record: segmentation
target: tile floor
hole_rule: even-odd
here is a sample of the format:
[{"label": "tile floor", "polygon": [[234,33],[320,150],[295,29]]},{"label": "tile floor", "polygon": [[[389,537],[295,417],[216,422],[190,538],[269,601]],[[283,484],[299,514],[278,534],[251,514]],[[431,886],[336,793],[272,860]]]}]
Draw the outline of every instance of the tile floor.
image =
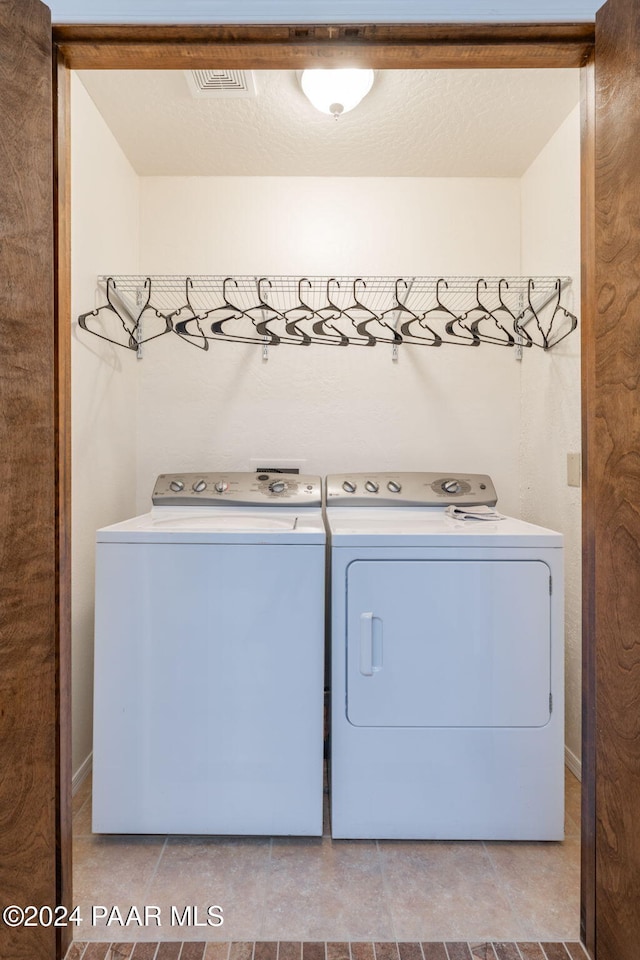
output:
[{"label": "tile floor", "polygon": [[[343,944],[353,941],[412,943],[449,942],[448,952],[401,952],[401,960],[457,960],[470,954],[460,943],[483,947],[489,940],[497,943],[493,954],[487,947],[486,957],[502,960],[546,960],[539,947],[517,952],[513,941],[526,945],[547,941],[547,960],[566,959],[566,952],[548,953],[548,948],[579,940],[580,783],[567,771],[566,786],[566,839],[563,843],[493,842],[332,841],[328,834],[321,838],[231,838],[162,836],[95,836],[91,834],[90,782],[85,782],[74,799],[74,898],[83,918],[89,918],[92,906],[118,907],[123,920],[130,906],[152,905],[160,908],[160,925],[138,926],[134,916],[128,927],[121,925],[116,913],[108,927],[104,918],[93,927],[87,919],[75,932],[73,960],[129,960],[125,945],[137,941],[154,941],[153,945],[139,943],[134,960],[203,960],[197,942],[225,941],[207,948],[206,960],[295,960],[281,950],[280,957],[222,956],[230,941],[245,944],[281,941]],[[208,905],[220,905],[225,913],[223,926],[171,925],[171,907],[198,907],[198,922],[203,923]],[[399,960],[380,955],[355,956],[352,948],[350,960]],[[123,951],[107,953],[109,942],[122,944]],[[76,952],[86,941],[98,941],[82,953]],[[194,941],[194,948],[179,950],[181,942]],[[173,941],[169,944],[155,952],[157,941]],[[320,960],[308,954],[306,943],[303,960]],[[327,953],[326,960],[344,960]]]},{"label": "tile floor", "polygon": [[160,942],[117,943],[74,943],[68,952],[66,960],[588,960],[581,944],[574,942],[523,942],[469,943],[461,941],[439,942],[350,942],[290,942],[282,941],[211,943],[193,941],[180,943]]}]

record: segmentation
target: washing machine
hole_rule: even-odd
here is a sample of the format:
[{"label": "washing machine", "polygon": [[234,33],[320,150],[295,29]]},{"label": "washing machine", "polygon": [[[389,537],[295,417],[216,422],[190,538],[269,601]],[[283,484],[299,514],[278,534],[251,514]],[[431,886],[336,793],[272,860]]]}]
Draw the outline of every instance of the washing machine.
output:
[{"label": "washing machine", "polygon": [[308,475],[222,473],[162,474],[155,484],[151,512],[97,531],[93,788],[93,831],[100,833],[145,833],[321,836],[322,832],[325,559],[325,536],[320,479]]},{"label": "washing machine", "polygon": [[[331,548],[332,714],[331,739],[331,825],[333,837],[465,840],[560,840],[563,836],[564,806],[563,611],[563,550],[561,534],[513,518],[487,519],[486,510],[497,503],[495,489],[489,476],[419,473],[331,475],[326,482],[326,512]],[[462,518],[476,507],[485,510],[485,519]],[[449,507],[456,506],[459,516],[449,516]]]}]

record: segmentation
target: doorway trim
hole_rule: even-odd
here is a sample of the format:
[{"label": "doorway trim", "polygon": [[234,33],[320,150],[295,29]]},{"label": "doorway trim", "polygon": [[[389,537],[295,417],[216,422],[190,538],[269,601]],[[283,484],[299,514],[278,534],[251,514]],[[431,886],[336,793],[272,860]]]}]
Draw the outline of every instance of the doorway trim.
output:
[{"label": "doorway trim", "polygon": [[[70,365],[71,260],[70,237],[71,205],[69,70],[99,69],[207,69],[214,62],[219,69],[299,69],[322,66],[355,66],[379,69],[480,69],[581,68],[581,139],[582,355],[583,517],[583,679],[581,875],[580,936],[590,955],[595,958],[595,625],[594,614],[595,568],[593,551],[596,497],[585,468],[588,439],[595,419],[594,313],[595,309],[595,277],[594,24],[375,24],[145,25],[58,25],[53,27],[54,59],[56,214],[56,349],[58,557],[59,699],[60,755],[57,805],[59,820],[58,903],[72,905],[71,876],[71,443]],[[69,942],[59,941],[57,957],[63,957]]]}]

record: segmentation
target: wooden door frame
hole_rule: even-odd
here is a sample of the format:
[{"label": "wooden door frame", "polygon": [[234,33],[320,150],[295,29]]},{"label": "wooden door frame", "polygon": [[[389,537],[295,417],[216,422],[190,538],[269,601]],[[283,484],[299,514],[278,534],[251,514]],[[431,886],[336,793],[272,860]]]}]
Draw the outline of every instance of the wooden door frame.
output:
[{"label": "wooden door frame", "polygon": [[353,24],[171,25],[59,25],[53,27],[56,134],[57,220],[57,341],[59,569],[58,613],[60,628],[60,718],[61,766],[58,802],[60,828],[59,880],[62,903],[71,904],[71,727],[70,704],[71,641],[70,486],[70,334],[71,274],[70,227],[70,145],[69,71],[73,69],[205,69],[212,66],[231,69],[302,69],[315,66],[367,66],[377,69],[582,68],[581,119],[582,370],[583,502],[583,660],[581,936],[591,956],[595,958],[595,702],[594,535],[597,500],[586,469],[588,448],[595,421],[596,378],[593,347],[595,302],[594,105],[593,55],[595,35],[594,24],[503,24]]}]

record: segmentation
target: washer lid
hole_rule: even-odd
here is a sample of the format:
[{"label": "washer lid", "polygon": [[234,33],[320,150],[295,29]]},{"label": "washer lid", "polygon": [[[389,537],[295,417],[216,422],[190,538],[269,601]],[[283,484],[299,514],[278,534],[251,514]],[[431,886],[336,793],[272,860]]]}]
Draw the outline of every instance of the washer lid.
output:
[{"label": "washer lid", "polygon": [[283,511],[200,507],[196,508],[155,508],[149,513],[99,529],[96,535],[97,542],[260,544],[287,544],[324,543],[326,538],[321,511],[317,509],[302,510],[295,512]]},{"label": "washer lid", "polygon": [[380,509],[363,507],[359,508],[327,508],[327,520],[333,546],[367,546],[409,546],[413,547],[432,546],[458,546],[562,547],[563,539],[560,533],[507,516],[500,521],[458,520],[447,516],[443,508],[424,508]]}]

